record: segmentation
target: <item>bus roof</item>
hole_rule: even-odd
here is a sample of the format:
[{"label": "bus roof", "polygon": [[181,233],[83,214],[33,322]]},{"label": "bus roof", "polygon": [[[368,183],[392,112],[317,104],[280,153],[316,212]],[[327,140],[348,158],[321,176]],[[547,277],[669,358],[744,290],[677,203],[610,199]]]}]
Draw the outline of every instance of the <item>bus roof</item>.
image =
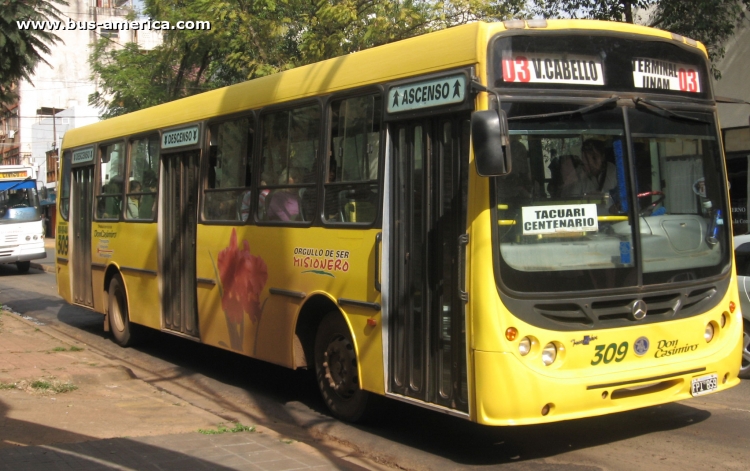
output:
[{"label": "bus roof", "polygon": [[[503,22],[491,23],[476,22],[423,35],[312,64],[177,100],[67,131],[63,141],[63,148],[67,149],[174,126],[263,107],[275,103],[281,103],[319,95],[324,90],[326,94],[349,89],[401,79],[406,77],[473,65],[486,56],[486,44],[490,37],[507,29]],[[534,30],[582,30],[637,34],[673,40],[672,33],[652,28],[625,23],[590,20],[548,20],[546,26]],[[697,43],[696,47],[706,54],[704,45]],[[440,43],[439,51],[435,51],[434,42]],[[422,54],[414,54],[413,51],[426,51]],[[362,74],[361,70],[368,70],[367,75]]]}]

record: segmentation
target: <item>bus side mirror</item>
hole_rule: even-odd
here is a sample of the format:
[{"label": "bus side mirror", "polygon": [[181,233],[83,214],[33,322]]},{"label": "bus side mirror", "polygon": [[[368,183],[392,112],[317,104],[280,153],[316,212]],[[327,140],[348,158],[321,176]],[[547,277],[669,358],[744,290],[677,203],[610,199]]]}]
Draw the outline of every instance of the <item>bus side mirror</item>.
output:
[{"label": "bus side mirror", "polygon": [[481,176],[499,176],[507,174],[510,170],[510,152],[508,127],[506,113],[502,110],[475,111],[471,118],[471,133],[474,156],[477,173]]}]

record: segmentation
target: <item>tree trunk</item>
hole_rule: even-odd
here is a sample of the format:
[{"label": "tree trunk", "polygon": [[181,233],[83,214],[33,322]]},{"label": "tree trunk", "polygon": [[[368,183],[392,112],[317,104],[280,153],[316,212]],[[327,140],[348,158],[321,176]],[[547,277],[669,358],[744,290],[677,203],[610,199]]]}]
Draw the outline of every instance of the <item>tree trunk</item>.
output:
[{"label": "tree trunk", "polygon": [[625,19],[627,23],[634,23],[633,19],[632,8],[631,0],[624,0],[624,7]]}]

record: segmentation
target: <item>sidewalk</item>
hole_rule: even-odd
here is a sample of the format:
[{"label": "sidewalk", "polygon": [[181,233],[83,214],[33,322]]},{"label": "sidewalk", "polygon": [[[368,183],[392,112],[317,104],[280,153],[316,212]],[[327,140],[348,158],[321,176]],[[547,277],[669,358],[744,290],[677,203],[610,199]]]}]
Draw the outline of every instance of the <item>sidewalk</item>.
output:
[{"label": "sidewalk", "polygon": [[238,426],[137,379],[129,369],[60,335],[43,325],[4,310],[0,312],[0,470],[49,469],[181,470],[204,469],[271,470],[302,469],[374,469],[378,467],[348,455],[349,451],[315,443],[310,445],[290,439],[266,427]]},{"label": "sidewalk", "polygon": [[44,239],[45,243],[46,258],[31,261],[31,268],[42,270],[49,273],[55,273],[55,249],[56,239],[48,237]]}]

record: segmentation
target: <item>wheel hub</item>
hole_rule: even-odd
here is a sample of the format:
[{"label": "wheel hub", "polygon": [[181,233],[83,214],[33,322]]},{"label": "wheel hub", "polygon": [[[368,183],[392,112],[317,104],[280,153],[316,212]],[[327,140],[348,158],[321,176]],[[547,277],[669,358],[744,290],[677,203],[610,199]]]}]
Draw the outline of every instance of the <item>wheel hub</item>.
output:
[{"label": "wheel hub", "polygon": [[328,381],[330,386],[337,394],[343,398],[349,398],[355,393],[358,382],[356,359],[355,353],[352,344],[342,336],[332,339],[325,352],[323,365],[325,373],[325,377]]}]

